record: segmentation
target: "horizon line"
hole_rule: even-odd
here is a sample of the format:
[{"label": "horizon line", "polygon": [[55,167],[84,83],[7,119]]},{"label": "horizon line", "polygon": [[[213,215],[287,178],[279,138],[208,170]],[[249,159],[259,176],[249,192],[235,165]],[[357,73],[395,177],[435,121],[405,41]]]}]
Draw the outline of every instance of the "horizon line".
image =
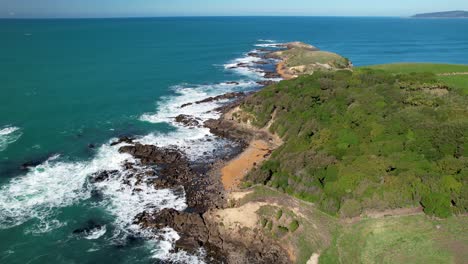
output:
[{"label": "horizon line", "polygon": [[156,18],[222,18],[224,17],[229,18],[244,17],[248,18],[249,17],[253,18],[258,17],[309,17],[331,17],[340,18],[338,17],[347,18],[412,18],[412,16],[382,15],[378,15],[374,16],[370,15],[172,15],[174,16],[169,15],[167,16],[95,16],[83,17],[79,16],[61,17],[63,16],[49,17],[37,17],[33,16],[29,17],[22,17],[10,16],[0,17],[0,19],[5,20],[20,20],[33,19],[42,20],[65,19],[133,19]]}]

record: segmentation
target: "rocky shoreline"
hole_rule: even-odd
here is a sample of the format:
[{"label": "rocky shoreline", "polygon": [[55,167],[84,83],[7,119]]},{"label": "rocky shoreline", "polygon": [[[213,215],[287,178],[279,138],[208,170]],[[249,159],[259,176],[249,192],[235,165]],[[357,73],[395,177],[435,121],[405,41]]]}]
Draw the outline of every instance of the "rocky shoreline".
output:
[{"label": "rocky shoreline", "polygon": [[[174,189],[183,187],[188,207],[185,211],[177,211],[173,209],[164,209],[160,211],[149,208],[135,217],[134,223],[146,230],[151,230],[156,238],[161,229],[168,227],[174,229],[180,236],[175,245],[175,251],[183,250],[190,253],[195,253],[202,247],[205,251],[207,260],[211,263],[291,263],[289,253],[272,239],[255,230],[247,230],[240,227],[225,227],[220,220],[219,211],[228,208],[228,192],[223,186],[220,175],[221,168],[225,166],[226,162],[241,154],[249,145],[253,139],[260,139],[269,142],[273,141],[267,130],[259,130],[249,126],[239,124],[232,116],[232,111],[238,108],[241,103],[253,93],[233,92],[184,104],[179,107],[184,108],[190,105],[221,101],[228,101],[220,107],[214,110],[222,114],[220,118],[203,121],[197,117],[183,114],[174,117],[174,121],[188,128],[203,127],[208,128],[212,134],[236,143],[238,147],[233,149],[228,156],[216,158],[217,162],[191,162],[181,150],[175,148],[141,144],[132,138],[123,137],[110,145],[119,145],[119,152],[131,155],[135,158],[136,162],[128,162],[124,165],[126,172],[125,183],[132,186],[134,192],[139,192],[142,184],[150,185],[157,189]],[[279,49],[273,50],[261,50],[249,53],[249,56],[260,58],[253,67],[264,67],[270,64],[273,69],[277,69],[276,60],[271,61],[271,54]],[[268,71],[264,70],[264,78],[273,80],[258,81],[259,85],[265,86],[273,84],[281,75],[279,71]],[[97,173],[90,179],[90,183],[98,183],[113,177],[114,171],[102,171]],[[232,67],[252,67],[251,65],[240,63]],[[267,158],[271,151],[267,151],[263,158]],[[278,48],[292,48],[287,45]]]}]

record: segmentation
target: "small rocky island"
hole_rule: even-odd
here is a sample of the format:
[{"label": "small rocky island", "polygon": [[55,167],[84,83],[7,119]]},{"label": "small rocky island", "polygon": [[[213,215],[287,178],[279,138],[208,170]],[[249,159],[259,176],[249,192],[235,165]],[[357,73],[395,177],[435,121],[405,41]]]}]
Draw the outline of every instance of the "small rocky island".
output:
[{"label": "small rocky island", "polygon": [[464,11],[458,10],[456,11],[437,12],[431,13],[423,13],[412,16],[412,18],[468,18],[468,11]]}]

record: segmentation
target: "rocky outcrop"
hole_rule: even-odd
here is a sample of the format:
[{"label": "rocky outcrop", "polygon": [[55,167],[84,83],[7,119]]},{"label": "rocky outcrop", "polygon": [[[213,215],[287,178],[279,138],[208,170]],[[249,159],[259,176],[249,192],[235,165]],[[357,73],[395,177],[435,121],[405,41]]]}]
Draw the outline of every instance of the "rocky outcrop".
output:
[{"label": "rocky outcrop", "polygon": [[135,219],[135,223],[145,228],[156,230],[168,227],[172,228],[179,233],[181,237],[176,243],[176,247],[190,252],[197,250],[200,246],[208,250],[208,256],[213,263],[290,263],[287,253],[278,245],[270,239],[265,237],[259,232],[239,232],[233,234],[213,220],[214,218],[213,212],[209,212],[202,214],[179,212],[173,209],[165,209],[156,213],[145,212],[138,215]]},{"label": "rocky outcrop", "polygon": [[196,118],[192,116],[188,115],[181,114],[176,117],[175,116],[175,121],[184,125],[185,126],[192,127],[196,127],[200,125],[199,119]]},{"label": "rocky outcrop", "polygon": [[265,72],[264,78],[269,78],[271,79],[276,78],[280,78],[281,76],[276,72]]},{"label": "rocky outcrop", "polygon": [[206,103],[223,100],[228,100],[245,97],[246,95],[246,93],[242,92],[231,92],[229,93],[223,94],[218,96],[210,97],[207,98],[193,103],[187,103],[180,106],[182,108],[183,108],[190,105],[197,104]]},{"label": "rocky outcrop", "polygon": [[[152,169],[132,171],[132,165],[129,165],[128,170],[131,174],[127,177],[136,177],[138,183],[145,182],[152,185],[156,188],[175,188],[180,186],[184,187],[187,203],[192,211],[204,212],[210,208],[218,208],[223,206],[224,202],[222,187],[217,184],[216,180],[200,173],[193,169],[185,155],[177,149],[171,148],[163,148],[151,145],[145,145],[138,143],[133,145],[123,146],[119,148],[119,152],[130,154],[139,160],[141,165],[150,166],[156,165],[156,169],[157,173]],[[103,178],[112,173],[107,172],[96,177]],[[204,164],[205,168],[211,166],[208,164]]]},{"label": "rocky outcrop", "polygon": [[139,143],[133,145],[120,147],[119,150],[120,153],[127,153],[141,160],[142,164],[146,165],[153,164],[157,164],[182,163],[186,162],[185,158],[181,152],[175,149],[167,148],[161,148],[151,145],[143,145]]},{"label": "rocky outcrop", "polygon": [[229,121],[222,118],[218,119],[210,119],[204,122],[204,126],[210,129],[210,132],[213,134],[223,138],[227,138],[242,143],[246,143],[250,141],[252,137],[252,135],[249,131],[241,129],[232,122]]},{"label": "rocky outcrop", "polygon": [[265,81],[257,81],[257,84],[264,86],[267,86],[278,83],[275,81],[267,80]]},{"label": "rocky outcrop", "polygon": [[117,141],[111,143],[110,145],[113,146],[117,145],[121,143],[125,143],[129,144],[133,143],[134,138],[125,136],[122,136],[124,137],[120,137]]}]

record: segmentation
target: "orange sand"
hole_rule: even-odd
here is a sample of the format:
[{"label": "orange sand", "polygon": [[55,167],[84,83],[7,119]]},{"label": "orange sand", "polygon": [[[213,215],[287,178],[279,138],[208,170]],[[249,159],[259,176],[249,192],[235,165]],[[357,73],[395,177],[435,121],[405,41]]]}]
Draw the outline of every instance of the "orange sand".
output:
[{"label": "orange sand", "polygon": [[265,160],[271,150],[267,142],[263,140],[253,140],[249,145],[247,149],[236,158],[227,163],[221,170],[222,178],[222,182],[224,187],[226,191],[231,191],[237,188],[239,183],[243,178],[255,165],[260,163]]},{"label": "orange sand", "polygon": [[284,62],[281,62],[277,64],[276,69],[277,73],[285,80],[288,80],[293,78],[296,77],[287,72],[286,67]]}]

